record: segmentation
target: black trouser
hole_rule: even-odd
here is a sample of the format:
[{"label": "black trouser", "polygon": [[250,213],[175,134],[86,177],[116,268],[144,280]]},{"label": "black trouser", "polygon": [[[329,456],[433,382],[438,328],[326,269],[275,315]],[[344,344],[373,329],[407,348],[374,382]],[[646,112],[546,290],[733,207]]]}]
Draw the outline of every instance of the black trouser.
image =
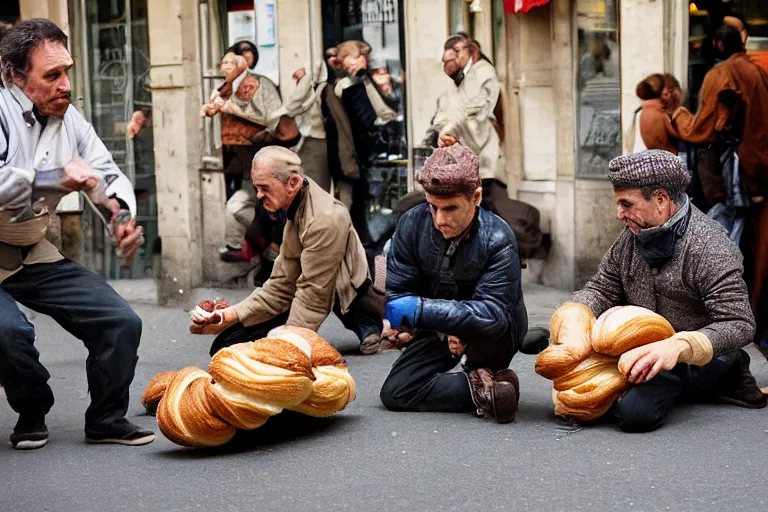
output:
[{"label": "black trouser", "polygon": [[[285,325],[289,316],[289,312],[285,312],[267,321],[247,327],[239,322],[227,328],[216,337],[210,349],[211,356],[223,348],[240,343],[254,341],[266,337],[270,330]],[[382,320],[379,314],[360,306],[360,301],[358,300],[352,304],[350,309],[346,314],[342,313],[337,300],[332,311],[341,320],[344,327],[354,332],[361,341],[371,334],[380,334],[382,330]]]},{"label": "black trouser", "polygon": [[142,321],[125,300],[114,291],[102,277],[68,260],[53,263],[46,263],[27,266],[0,284],[0,379],[12,410],[20,414],[46,415],[54,403],[53,393],[47,382],[50,376],[39,360],[39,353],[34,346],[35,336],[34,328],[14,302],[15,300],[33,310],[50,316],[71,334],[83,341],[89,353],[86,363],[86,369],[91,401],[85,415],[85,434],[117,434],[129,432],[133,428],[125,418],[129,401],[129,386],[133,380],[142,328]]},{"label": "black trouser", "polygon": [[683,363],[677,365],[670,371],[663,371],[648,382],[630,388],[624,396],[618,399],[613,412],[615,420],[621,429],[628,432],[648,432],[660,427],[673,406],[677,403],[709,401],[730,384],[727,380],[739,372],[742,362],[742,350],[737,350],[717,357],[704,366],[696,366]]},{"label": "black trouser", "polygon": [[450,353],[447,341],[434,332],[421,330],[416,332],[414,337],[406,346],[405,350],[395,362],[380,391],[380,400],[389,410],[435,412],[471,412],[476,410],[471,394],[466,371],[479,368],[487,368],[496,371],[508,368],[514,354],[514,343],[507,338],[497,342],[484,341],[467,344],[465,371],[447,373],[456,367],[461,358]]}]

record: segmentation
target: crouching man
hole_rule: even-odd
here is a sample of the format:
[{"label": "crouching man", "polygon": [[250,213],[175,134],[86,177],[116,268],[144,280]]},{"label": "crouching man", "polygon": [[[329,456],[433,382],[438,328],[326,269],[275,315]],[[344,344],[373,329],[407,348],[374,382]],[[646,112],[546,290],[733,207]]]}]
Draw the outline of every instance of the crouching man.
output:
[{"label": "crouching man", "polygon": [[286,148],[270,146],[259,151],[253,159],[252,178],[258,198],[269,213],[283,211],[287,219],[283,234],[283,242],[269,279],[242,302],[208,316],[192,311],[193,332],[204,334],[218,334],[210,350],[211,356],[224,347],[265,337],[270,330],[281,325],[292,325],[317,330],[333,309],[347,328],[355,332],[361,341],[361,353],[372,354],[378,351],[382,326],[383,300],[377,302],[370,277],[365,251],[352,225],[347,208],[303,174],[300,157]]},{"label": "crouching man", "polygon": [[[381,401],[389,410],[471,412],[502,423],[515,420],[519,395],[518,377],[508,367],[527,330],[527,314],[522,295],[520,262],[514,233],[501,218],[479,207],[482,196],[477,157],[466,147],[457,144],[446,148],[437,149],[427,162],[418,180],[426,191],[427,203],[410,209],[399,221],[387,262],[387,299],[386,317],[395,330],[413,330],[414,336],[393,366],[380,392]],[[449,373],[460,361],[465,355],[464,371]]]},{"label": "crouching man", "polygon": [[66,259],[45,238],[51,213],[63,195],[73,190],[87,192],[91,199],[112,212],[113,219],[126,218],[126,222],[114,222],[114,236],[126,262],[130,261],[143,242],[142,228],[134,226],[135,198],[131,184],[115,164],[109,152],[95,132],[70,103],[71,88],[68,73],[74,63],[68,51],[66,35],[48,19],[30,19],[11,29],[0,44],[0,66],[4,87],[0,88],[0,312],[0,382],[11,407],[20,416],[10,439],[15,449],[35,449],[46,445],[49,437],[45,418],[54,403],[48,372],[38,358],[35,329],[14,301],[54,318],[64,329],[84,342],[89,354],[85,365],[91,402],[85,414],[85,437],[89,443],[149,444],[155,435],[126,419],[130,385],[133,379],[142,329],[141,319],[102,277]]},{"label": "crouching man", "polygon": [[573,294],[573,300],[589,307],[596,316],[616,305],[634,305],[647,308],[665,317],[677,332],[670,338],[631,350],[622,355],[619,364],[632,386],[616,403],[613,414],[620,428],[632,432],[650,431],[659,427],[674,404],[680,401],[718,400],[750,408],[766,407],[767,401],[749,370],[750,357],[742,348],[752,341],[755,325],[744,280],[741,254],[721,227],[691,204],[684,191],[691,178],[680,158],[664,151],[655,150],[618,157],[609,164],[609,176],[613,184],[618,217],[627,227],[603,258],[596,274],[583,289]]}]

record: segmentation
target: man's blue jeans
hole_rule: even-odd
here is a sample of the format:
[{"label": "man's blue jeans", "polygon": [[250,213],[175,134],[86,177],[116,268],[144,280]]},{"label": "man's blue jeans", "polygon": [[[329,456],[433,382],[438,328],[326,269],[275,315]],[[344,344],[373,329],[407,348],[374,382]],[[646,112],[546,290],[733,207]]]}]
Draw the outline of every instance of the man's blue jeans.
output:
[{"label": "man's blue jeans", "polygon": [[126,301],[113,290],[102,277],[68,260],[58,262],[29,265],[0,284],[0,382],[3,386],[11,408],[18,413],[33,416],[46,415],[54,403],[54,396],[48,383],[49,373],[39,360],[39,353],[34,344],[36,338],[34,328],[13,300],[33,310],[51,317],[72,335],[82,340],[89,352],[86,362],[86,370],[91,403],[85,414],[85,435],[109,434],[119,435],[133,429],[125,417],[129,401],[129,386],[133,380],[142,328],[142,322]]}]

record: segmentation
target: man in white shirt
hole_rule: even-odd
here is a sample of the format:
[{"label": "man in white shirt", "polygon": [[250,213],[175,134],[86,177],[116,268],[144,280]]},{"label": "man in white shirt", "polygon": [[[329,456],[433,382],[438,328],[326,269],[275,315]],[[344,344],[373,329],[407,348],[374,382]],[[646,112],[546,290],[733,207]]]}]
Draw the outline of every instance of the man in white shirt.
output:
[{"label": "man in white shirt", "polygon": [[[143,445],[154,441],[154,434],[125,419],[129,401],[129,386],[133,379],[142,327],[141,319],[102,277],[64,258],[45,237],[51,213],[65,193],[82,190],[112,213],[115,241],[125,260],[129,262],[143,242],[142,229],[134,224],[136,202],[131,183],[119,169],[91,126],[70,103],[71,87],[67,74],[74,63],[67,49],[67,36],[48,19],[31,19],[14,26],[0,43],[0,70],[4,87],[0,88],[0,283],[0,380],[11,408],[20,415],[10,441],[15,449],[33,449],[42,447],[49,441],[45,418],[55,400],[48,382],[49,373],[40,362],[35,343],[35,329],[14,301],[53,318],[70,333],[83,341],[89,352],[86,367],[91,403],[85,414],[86,442]],[[46,185],[44,176],[62,176]]]}]

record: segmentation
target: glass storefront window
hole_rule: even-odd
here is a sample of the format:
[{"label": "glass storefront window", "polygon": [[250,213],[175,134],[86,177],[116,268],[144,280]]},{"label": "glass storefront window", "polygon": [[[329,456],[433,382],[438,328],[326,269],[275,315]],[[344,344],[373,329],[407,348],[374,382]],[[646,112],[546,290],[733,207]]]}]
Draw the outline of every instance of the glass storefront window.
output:
[{"label": "glass storefront window", "polygon": [[406,135],[404,86],[403,79],[405,74],[404,43],[403,0],[322,0],[323,49],[331,48],[347,40],[363,40],[371,46],[369,65],[373,78],[383,90],[393,98],[396,104],[397,117],[377,129],[378,140],[370,166],[369,184],[370,214],[373,219],[381,209],[391,209],[399,198],[407,192],[407,162],[408,148]]},{"label": "glass storefront window", "polygon": [[620,63],[618,29],[618,0],[577,0],[575,10],[577,33],[577,130],[578,150],[577,177],[607,179],[608,162],[621,154],[620,89]]},{"label": "glass storefront window", "polygon": [[[87,267],[109,278],[138,278],[152,275],[154,250],[158,240],[157,214],[151,108],[152,100],[148,79],[150,64],[147,19],[147,0],[78,0],[72,4],[72,30],[78,43],[75,57],[80,68],[85,71],[77,88],[84,101],[83,112],[111,153],[116,164],[133,182],[137,200],[137,224],[144,227],[146,243],[134,260],[131,269],[121,269],[110,240],[100,222],[87,207],[83,214],[83,226],[85,241],[84,262]],[[147,119],[141,132],[133,138],[129,137],[125,128],[135,111],[142,111]]]},{"label": "glass storefront window", "polygon": [[470,33],[471,29],[470,24],[470,18],[469,5],[466,0],[449,0],[449,33],[454,34],[461,32]]}]

